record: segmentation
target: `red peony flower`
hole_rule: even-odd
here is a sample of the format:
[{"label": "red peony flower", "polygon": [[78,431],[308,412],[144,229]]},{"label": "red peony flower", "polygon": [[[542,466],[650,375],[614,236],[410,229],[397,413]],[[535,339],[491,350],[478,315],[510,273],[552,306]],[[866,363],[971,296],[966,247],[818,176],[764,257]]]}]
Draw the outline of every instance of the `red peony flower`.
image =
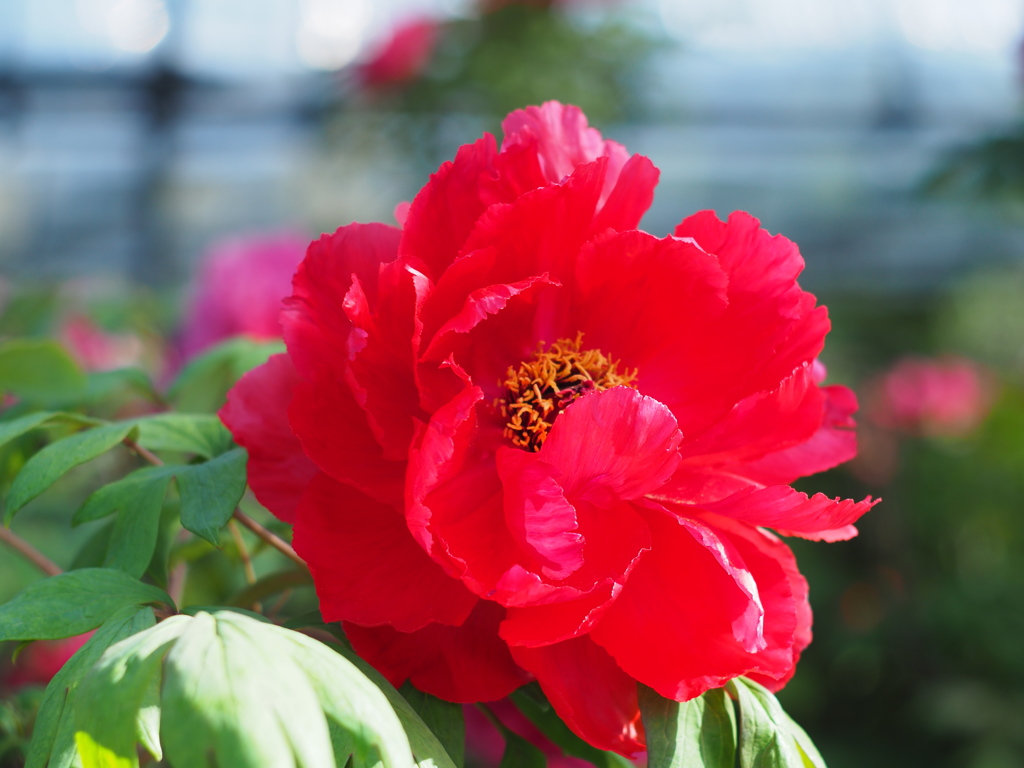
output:
[{"label": "red peony flower", "polygon": [[846,387],[821,387],[824,370],[816,361],[829,327],[826,311],[795,283],[804,264],[793,242],[768,235],[750,215],[735,212],[725,223],[708,211],[688,218],[664,239],[635,229],[651,201],[658,173],[649,160],[601,137],[577,108],[549,103],[510,114],[500,152],[488,134],[444,164],[402,213],[403,227],[352,224],[311,244],[281,318],[289,351],[243,377],[220,415],[250,455],[250,481],[258,498],[281,519],[294,524],[294,545],[312,570],[325,620],[342,622],[355,649],[390,679],[456,702],[498,699],[535,678],[567,725],[593,745],[629,755],[644,749],[636,682],[681,701],[744,674],[777,690],[788,679],[811,634],[807,587],[787,546],[772,532],[833,541],[856,535],[852,523],[873,504],[802,495],[788,483],[853,457],[855,397]]},{"label": "red peony flower", "polygon": [[366,87],[374,88],[404,84],[416,79],[423,73],[436,47],[441,24],[436,20],[429,18],[417,18],[395,26],[390,36],[368,61],[363,64],[359,71],[362,84]]},{"label": "red peony flower", "polygon": [[61,640],[31,642],[18,656],[17,661],[0,680],[0,686],[11,690],[30,685],[46,686],[68,660],[89,640],[93,633],[90,632]]},{"label": "red peony flower", "polygon": [[260,340],[279,339],[282,333],[279,318],[282,300],[290,294],[290,280],[303,256],[306,241],[302,236],[288,231],[269,234],[226,239],[215,244],[205,258],[194,286],[180,342],[182,356],[187,359],[216,343],[233,336],[244,335]]},{"label": "red peony flower", "polygon": [[885,428],[934,435],[962,435],[970,432],[983,421],[992,404],[991,386],[984,373],[977,364],[966,358],[949,357],[937,359],[917,358],[904,358],[869,385],[869,413],[874,422]]}]

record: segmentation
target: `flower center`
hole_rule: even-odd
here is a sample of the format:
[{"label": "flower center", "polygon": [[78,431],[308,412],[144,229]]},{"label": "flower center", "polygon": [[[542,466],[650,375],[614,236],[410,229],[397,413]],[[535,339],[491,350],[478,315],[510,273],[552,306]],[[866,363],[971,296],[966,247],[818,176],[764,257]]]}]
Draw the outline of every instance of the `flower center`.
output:
[{"label": "flower center", "polygon": [[499,383],[505,388],[505,396],[496,402],[506,420],[504,434],[515,446],[535,452],[540,450],[556,417],[572,402],[589,393],[623,385],[633,387],[638,371],[618,370],[620,361],[610,359],[597,349],[581,350],[582,333],[578,333],[575,339],[560,339],[546,349],[541,341],[533,358],[520,364],[518,368],[509,367],[505,380]]}]

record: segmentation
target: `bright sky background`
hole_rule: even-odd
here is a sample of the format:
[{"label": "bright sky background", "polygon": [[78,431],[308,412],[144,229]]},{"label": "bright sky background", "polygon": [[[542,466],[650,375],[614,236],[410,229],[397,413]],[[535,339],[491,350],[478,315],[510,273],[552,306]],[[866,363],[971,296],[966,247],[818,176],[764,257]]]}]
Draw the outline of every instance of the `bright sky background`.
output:
[{"label": "bright sky background", "polygon": [[[308,68],[337,68],[365,53],[395,21],[421,14],[459,13],[472,0],[0,0],[0,53],[37,65],[70,65],[94,69],[139,61],[177,32],[188,68],[227,76],[281,74]],[[735,52],[794,51],[887,45],[929,51],[1007,58],[1024,31],[1024,0],[605,0],[606,5],[627,12],[632,8],[693,48]],[[182,30],[170,29],[172,2],[183,8],[186,22]]]}]

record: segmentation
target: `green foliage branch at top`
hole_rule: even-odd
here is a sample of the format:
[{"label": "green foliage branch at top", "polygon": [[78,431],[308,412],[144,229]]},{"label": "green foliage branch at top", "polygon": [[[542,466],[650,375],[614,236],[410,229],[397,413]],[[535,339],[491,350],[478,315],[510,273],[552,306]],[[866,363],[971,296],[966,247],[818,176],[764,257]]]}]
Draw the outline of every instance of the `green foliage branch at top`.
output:
[{"label": "green foliage branch at top", "polygon": [[[0,416],[0,451],[18,456],[4,504],[7,524],[76,468],[115,451],[123,454],[107,468],[104,484],[87,494],[70,519],[74,526],[113,517],[93,567],[78,567],[32,583],[0,608],[0,642],[28,643],[94,633],[53,678],[38,701],[32,738],[25,756],[26,768],[131,768],[156,760],[177,768],[208,766],[248,768],[463,768],[466,761],[466,732],[461,705],[441,701],[406,684],[399,691],[352,651],[338,625],[324,624],[316,612],[283,618],[275,611],[259,612],[262,600],[310,582],[308,571],[291,569],[257,576],[241,540],[222,535],[232,517],[247,521],[238,509],[246,490],[246,454],[212,413],[233,381],[278,348],[235,341],[219,346],[186,367],[165,397],[148,398],[152,385],[132,374],[134,396],[179,409],[121,418],[103,417],[91,408],[89,379],[52,343],[0,344],[0,389],[27,394],[39,382],[9,365],[35,361],[55,378],[42,398],[27,397]],[[822,768],[824,764],[805,734],[784,714],[771,692],[740,678],[687,703],[672,702],[643,687],[639,693],[651,768],[715,768],[738,767]],[[177,573],[188,573],[190,548],[221,559],[228,568],[246,567],[247,588],[217,606],[186,605],[181,584],[171,585],[168,540],[178,542]],[[603,768],[629,768],[630,760],[587,744],[561,720],[535,683],[514,692],[510,700],[559,752]],[[548,762],[544,752],[481,705],[506,742],[500,768],[540,768]],[[270,545],[298,560],[286,541],[249,519],[260,545]]]}]

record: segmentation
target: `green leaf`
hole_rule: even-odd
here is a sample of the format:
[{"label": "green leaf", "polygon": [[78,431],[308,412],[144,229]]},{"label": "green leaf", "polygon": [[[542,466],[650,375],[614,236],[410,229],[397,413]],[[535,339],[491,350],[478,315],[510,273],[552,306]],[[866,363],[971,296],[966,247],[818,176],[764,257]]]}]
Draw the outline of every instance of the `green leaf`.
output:
[{"label": "green leaf", "polygon": [[[74,525],[94,520],[120,510],[118,523],[124,530],[120,538],[115,534],[111,542],[111,552],[120,551],[121,555],[109,554],[105,564],[135,571],[148,565],[156,545],[161,504],[170,478],[176,477],[180,496],[180,517],[182,526],[220,547],[220,531],[231,517],[245,491],[246,481],[246,454],[244,449],[236,448],[203,463],[142,468],[109,485],[102,487],[90,496],[71,520]],[[132,546],[141,546],[145,551],[131,555],[127,549]]]},{"label": "green leaf", "polygon": [[137,470],[118,481],[100,488],[90,496],[72,518],[73,525],[98,519],[116,511],[120,512],[110,536],[103,565],[122,570],[137,578],[145,573],[153,557],[160,532],[162,506],[168,485],[174,473],[174,467],[148,467]]},{"label": "green leaf", "polygon": [[130,500],[124,500],[110,538],[104,566],[121,570],[138,579],[144,574],[152,559],[158,539],[163,501],[170,477],[158,477],[138,485],[137,492]]},{"label": "green leaf", "polygon": [[139,427],[138,443],[144,447],[156,451],[171,451],[194,454],[210,459],[230,449],[233,445],[231,435],[216,415],[206,414],[164,413],[134,420],[134,424]]},{"label": "green leaf", "polygon": [[84,394],[87,381],[84,373],[71,357],[57,342],[51,340],[13,339],[0,344],[0,392],[10,392],[27,401],[50,403],[68,402],[76,400]]},{"label": "green leaf", "polygon": [[272,355],[286,350],[281,342],[258,342],[244,338],[235,338],[213,347],[189,362],[184,368],[169,388],[168,395],[178,411],[193,413],[214,413],[224,404],[226,393],[243,374],[263,363]]},{"label": "green leaf", "polygon": [[160,483],[166,486],[181,466],[170,466],[146,467],[134,471],[119,480],[99,488],[89,496],[73,516],[71,522],[73,526],[100,519],[115,512],[132,508],[150,485]]},{"label": "green leaf", "polygon": [[7,523],[27,503],[41,493],[72,468],[88,461],[108,451],[130,434],[133,428],[130,423],[120,422],[82,431],[46,446],[28,460],[13,482],[7,502]]},{"label": "green leaf", "polygon": [[87,377],[87,385],[85,395],[85,399],[91,404],[110,398],[126,399],[131,396],[140,396],[153,403],[159,404],[163,401],[156,391],[148,374],[140,368],[132,367],[126,367],[112,370],[88,372]]},{"label": "green leaf", "polygon": [[67,571],[102,567],[108,548],[111,535],[113,531],[114,520],[109,520],[96,528],[90,535],[76,553]]},{"label": "green leaf", "polygon": [[245,768],[269,768],[299,765],[310,768],[335,765],[327,725],[315,696],[299,668],[286,656],[275,655],[268,645],[257,640],[258,627],[267,626],[240,616],[238,624],[227,620],[228,614],[213,615],[201,613],[191,620],[188,627],[168,653],[164,663],[161,736],[167,757],[175,767],[211,765]]},{"label": "green leaf", "polygon": [[173,604],[168,595],[160,589],[140,582],[120,570],[92,568],[73,571],[47,578],[29,585],[10,601],[0,607],[0,641],[8,640],[56,639],[77,635],[96,628],[123,609],[153,603]]},{"label": "green leaf", "polygon": [[205,612],[211,614],[216,614],[220,612],[232,612],[249,617],[263,623],[272,623],[271,620],[262,614],[241,607],[231,606],[212,606],[192,605],[182,609],[182,613],[187,615],[194,616],[201,612]]},{"label": "green leaf", "polygon": [[80,685],[73,713],[83,768],[137,768],[135,742],[142,742],[154,757],[176,767],[227,766],[234,768],[327,768],[345,765],[351,754],[381,762],[385,768],[413,768],[408,739],[386,695],[342,656],[310,637],[224,610],[216,614],[178,615],[109,649]]},{"label": "green leaf", "polygon": [[601,768],[633,768],[632,762],[616,753],[604,751],[592,746],[573,733],[555,712],[536,684],[530,684],[519,689],[511,694],[510,698],[517,707],[546,737],[560,748],[564,754],[585,760]]},{"label": "green leaf", "polygon": [[737,699],[740,712],[739,745],[739,768],[805,768],[805,763],[794,734],[789,727],[790,720],[773,694],[762,686],[745,678],[735,678],[727,686]]},{"label": "green leaf", "polygon": [[463,768],[465,753],[465,723],[461,705],[445,701],[426,693],[420,691],[407,682],[399,691],[414,709],[429,729],[434,733],[457,768]]},{"label": "green leaf", "polygon": [[26,414],[8,421],[0,422],[0,447],[28,432],[44,425],[55,414],[50,411],[41,411]]},{"label": "green leaf", "polygon": [[183,527],[209,541],[216,546],[220,545],[219,531],[228,522],[244,493],[247,481],[246,470],[247,455],[244,449],[236,448],[204,463],[189,466],[178,473],[177,479],[181,500],[181,522]]},{"label": "green leaf", "polygon": [[645,685],[639,685],[639,703],[646,735],[649,768],[689,768],[694,765],[709,768],[734,768],[736,748],[736,727],[732,703],[722,688],[712,690],[687,702],[678,702],[665,698]]},{"label": "green leaf", "polygon": [[[302,634],[274,626],[267,626],[263,633],[268,636],[275,636],[284,654],[290,652],[291,658],[303,669],[319,699],[320,704],[330,721],[350,733],[362,747],[363,756],[375,751],[386,768],[413,768],[413,753],[415,749],[400,714],[396,710],[387,691],[383,691],[344,656],[333,651],[328,646]],[[405,702],[395,689],[391,688],[398,700]],[[441,748],[441,753],[450,765],[450,760]],[[232,621],[238,621],[243,617],[231,616]]]},{"label": "green leaf", "polygon": [[161,665],[169,648],[189,626],[191,620],[182,616],[173,616],[147,631],[132,636],[103,655],[79,686],[74,714],[75,738],[85,768],[135,768],[139,765],[135,744],[142,737],[148,751],[158,760],[162,758],[162,750],[156,734],[159,730],[159,709],[155,697],[158,693],[161,674]]},{"label": "green leaf", "polygon": [[826,768],[826,765],[821,755],[805,730],[794,721],[784,710],[782,714],[785,720],[786,727],[795,739],[802,758],[803,762],[805,768]]},{"label": "green leaf", "polygon": [[73,722],[77,686],[108,647],[127,637],[153,626],[156,620],[150,608],[137,609],[129,607],[121,610],[105,622],[79,651],[56,674],[47,687],[37,717],[25,768],[43,768],[48,764],[53,768],[72,765],[76,756]]},{"label": "green leaf", "polygon": [[144,576],[160,587],[167,590],[170,580],[170,560],[173,547],[180,530],[178,511],[178,505],[165,503],[161,512],[157,538],[153,556]]},{"label": "green leaf", "polygon": [[404,729],[417,764],[422,768],[455,768],[454,763],[438,739],[404,697],[375,669],[350,649],[342,645],[330,645],[334,650],[348,660],[383,692],[400,721]]}]

